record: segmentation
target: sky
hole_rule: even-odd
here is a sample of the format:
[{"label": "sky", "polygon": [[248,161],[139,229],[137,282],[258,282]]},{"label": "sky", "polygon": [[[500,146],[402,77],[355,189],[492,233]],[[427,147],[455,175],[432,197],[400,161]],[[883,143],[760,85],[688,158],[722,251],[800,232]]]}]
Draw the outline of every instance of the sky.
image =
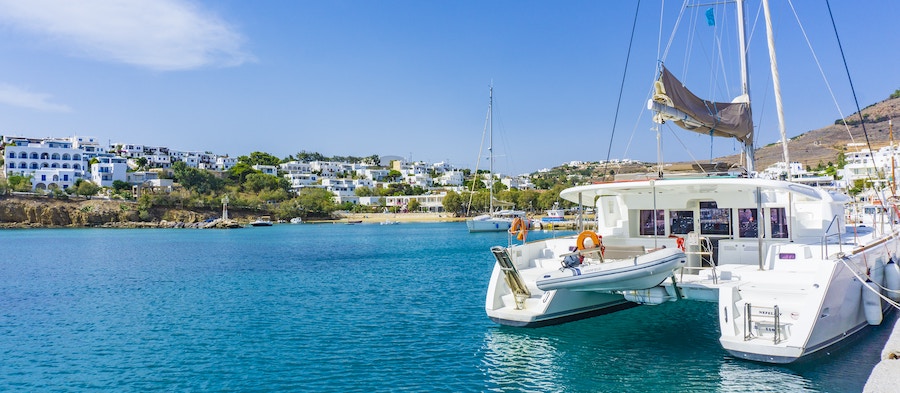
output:
[{"label": "sky", "polygon": [[[739,143],[686,132],[665,124],[657,132],[645,107],[660,60],[702,98],[729,101],[741,93],[733,5],[689,7],[682,13],[683,1],[379,0],[271,0],[267,1],[105,0],[0,0],[0,135],[35,137],[92,136],[109,143],[130,143],[237,156],[260,150],[282,158],[303,151],[332,156],[391,155],[432,162],[444,161],[463,168],[488,168],[485,120],[488,112],[489,88],[493,86],[493,146],[495,171],[510,174],[529,173],[569,162],[627,158],[652,162],[699,161],[739,152]],[[900,53],[897,49],[900,2],[892,0],[853,1],[837,0],[770,0],[788,137],[822,127],[856,111],[851,81],[861,108],[882,100],[900,88]],[[750,91],[759,146],[780,140],[761,6],[748,1]],[[841,46],[837,41],[827,6],[831,7]],[[715,18],[712,27],[705,16],[710,7]]]}]

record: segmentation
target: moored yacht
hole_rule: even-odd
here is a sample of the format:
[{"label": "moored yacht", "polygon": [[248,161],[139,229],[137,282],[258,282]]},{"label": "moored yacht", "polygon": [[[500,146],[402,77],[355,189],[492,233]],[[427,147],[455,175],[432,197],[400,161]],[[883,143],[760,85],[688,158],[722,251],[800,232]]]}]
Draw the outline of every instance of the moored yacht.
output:
[{"label": "moored yacht", "polygon": [[[581,207],[595,208],[597,231],[582,231],[579,235],[491,248],[496,261],[488,283],[485,310],[494,322],[507,325],[533,327],[557,324],[642,305],[656,305],[672,301],[691,300],[717,303],[719,342],[726,351],[739,358],[770,363],[790,363],[822,353],[870,325],[880,325],[885,310],[898,304],[888,296],[900,290],[900,270],[895,259],[900,251],[900,228],[896,208],[872,210],[876,216],[864,226],[847,225],[845,210],[849,197],[831,190],[788,181],[753,177],[753,128],[745,65],[743,94],[728,103],[710,102],[696,97],[661,64],[649,106],[657,123],[672,122],[683,128],[703,134],[733,138],[743,143],[748,171],[721,173],[706,172],[676,176],[661,173],[620,181],[572,187],[561,192],[560,197]],[[743,18],[739,16],[741,48],[745,48]],[[737,0],[737,9],[743,11],[743,1]],[[787,146],[782,123],[782,145]],[[653,279],[638,280],[643,275]]]}]

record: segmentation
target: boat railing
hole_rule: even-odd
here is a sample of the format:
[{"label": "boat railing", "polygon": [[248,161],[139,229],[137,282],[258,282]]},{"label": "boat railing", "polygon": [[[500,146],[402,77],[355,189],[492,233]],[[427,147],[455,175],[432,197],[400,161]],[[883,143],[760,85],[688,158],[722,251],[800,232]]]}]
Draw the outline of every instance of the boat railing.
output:
[{"label": "boat railing", "polygon": [[837,233],[829,234],[832,227],[838,220],[838,215],[834,215],[834,216],[825,230],[822,237],[820,253],[822,259],[825,259],[827,255],[828,245],[830,240],[834,238],[838,239],[838,248],[839,252],[843,253],[842,246],[843,242],[841,239],[841,234],[839,225],[837,228]]}]

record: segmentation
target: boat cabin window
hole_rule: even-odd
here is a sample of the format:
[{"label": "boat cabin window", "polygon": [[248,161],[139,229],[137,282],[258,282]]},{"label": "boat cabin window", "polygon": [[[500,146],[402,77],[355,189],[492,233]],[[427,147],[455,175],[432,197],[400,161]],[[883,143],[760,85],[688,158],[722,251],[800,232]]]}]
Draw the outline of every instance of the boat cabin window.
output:
[{"label": "boat cabin window", "polygon": [[664,210],[656,210],[654,215],[654,210],[640,210],[640,235],[665,235],[665,217]]},{"label": "boat cabin window", "polygon": [[754,238],[758,236],[758,220],[757,209],[753,208],[743,208],[738,210],[739,236],[743,238]]},{"label": "boat cabin window", "polygon": [[786,213],[785,208],[770,208],[772,238],[788,238],[788,221]]},{"label": "boat cabin window", "polygon": [[731,210],[726,208],[717,208],[716,201],[709,201],[707,202],[700,202],[700,223],[701,229],[700,233],[704,235],[731,235]]},{"label": "boat cabin window", "polygon": [[694,231],[694,211],[670,211],[670,230],[671,234],[682,235],[688,234],[690,232]]}]

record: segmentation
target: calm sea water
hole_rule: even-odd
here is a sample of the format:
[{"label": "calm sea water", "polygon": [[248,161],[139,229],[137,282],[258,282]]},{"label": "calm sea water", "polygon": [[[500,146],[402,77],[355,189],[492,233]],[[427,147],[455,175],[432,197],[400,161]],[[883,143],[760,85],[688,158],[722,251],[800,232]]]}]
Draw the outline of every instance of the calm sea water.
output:
[{"label": "calm sea water", "polygon": [[807,365],[784,367],[752,363],[732,358],[719,347],[714,304],[687,301],[642,307],[560,326],[535,329],[501,327],[490,322],[483,310],[487,279],[494,263],[488,247],[507,244],[506,234],[469,234],[462,223],[369,225],[302,224],[232,230],[68,229],[0,230],[0,391],[302,391],[591,392],[702,391],[743,392],[860,392],[890,331],[887,326],[873,328],[848,347]]}]

